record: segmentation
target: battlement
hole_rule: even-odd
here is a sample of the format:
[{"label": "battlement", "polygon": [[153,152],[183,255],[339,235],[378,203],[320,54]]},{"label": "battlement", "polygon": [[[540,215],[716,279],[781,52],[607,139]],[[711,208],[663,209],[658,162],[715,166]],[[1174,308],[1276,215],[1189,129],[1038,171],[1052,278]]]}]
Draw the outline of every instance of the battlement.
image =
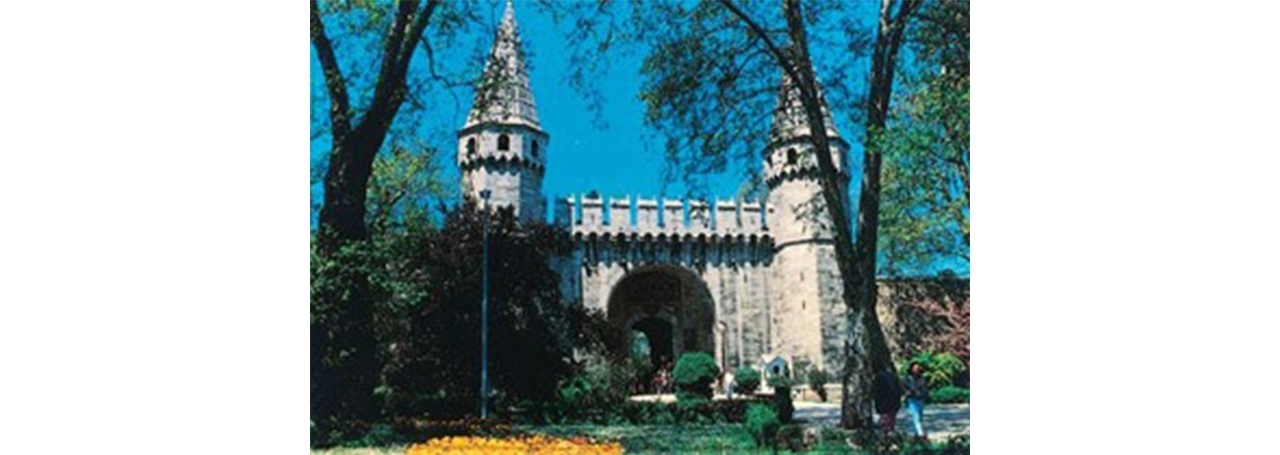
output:
[{"label": "battlement", "polygon": [[556,198],[555,223],[569,228],[574,235],[624,236],[641,238],[645,236],[686,237],[739,237],[743,240],[750,238],[762,239],[771,237],[765,221],[766,205],[757,201],[715,200],[711,202],[693,199],[648,199],[630,196],[604,198],[594,194]]}]

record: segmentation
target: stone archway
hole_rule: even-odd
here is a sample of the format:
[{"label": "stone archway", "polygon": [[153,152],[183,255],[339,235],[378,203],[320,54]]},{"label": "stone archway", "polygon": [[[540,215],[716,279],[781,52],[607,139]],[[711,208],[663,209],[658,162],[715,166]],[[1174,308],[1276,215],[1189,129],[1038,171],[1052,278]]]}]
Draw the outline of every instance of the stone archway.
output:
[{"label": "stone archway", "polygon": [[719,351],[714,329],[715,325],[714,303],[707,285],[695,274],[683,268],[674,266],[650,266],[635,269],[620,279],[610,290],[606,313],[609,320],[622,329],[620,346],[630,349],[636,333],[643,333],[648,340],[651,352],[650,357],[655,368],[665,362],[674,363],[682,353],[695,351],[706,352],[715,356]]}]

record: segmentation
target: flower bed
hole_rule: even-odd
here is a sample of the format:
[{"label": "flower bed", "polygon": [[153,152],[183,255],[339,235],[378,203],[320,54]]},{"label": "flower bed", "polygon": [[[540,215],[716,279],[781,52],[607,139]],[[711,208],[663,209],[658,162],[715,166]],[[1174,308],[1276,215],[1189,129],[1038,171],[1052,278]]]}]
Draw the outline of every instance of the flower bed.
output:
[{"label": "flower bed", "polygon": [[597,442],[583,437],[565,438],[557,438],[540,435],[501,438],[465,436],[433,439],[426,442],[412,445],[406,455],[467,454],[603,454],[608,455],[621,454],[623,450],[619,442]]}]

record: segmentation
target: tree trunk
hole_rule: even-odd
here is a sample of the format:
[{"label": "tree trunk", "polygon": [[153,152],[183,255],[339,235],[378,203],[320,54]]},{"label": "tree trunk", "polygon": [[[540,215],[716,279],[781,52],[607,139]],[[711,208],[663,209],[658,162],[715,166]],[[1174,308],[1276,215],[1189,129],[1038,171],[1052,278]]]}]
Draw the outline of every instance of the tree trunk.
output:
[{"label": "tree trunk", "polygon": [[354,251],[343,251],[350,245],[356,245],[368,239],[368,233],[365,223],[365,202],[372,161],[386,135],[386,129],[369,128],[367,120],[349,134],[335,142],[330,159],[330,166],[324,181],[325,193],[319,221],[318,246],[320,255],[342,263],[341,267],[324,269],[332,274],[321,278],[335,283],[326,291],[312,297],[317,299],[315,312],[322,314],[326,323],[312,325],[312,343],[323,361],[313,361],[312,414],[318,417],[335,417],[342,419],[370,420],[377,416],[377,407],[372,398],[378,375],[377,347],[373,331],[373,310],[368,277],[365,271],[364,256]]},{"label": "tree trunk", "polygon": [[[873,410],[871,397],[874,372],[892,362],[875,310],[876,297],[875,276],[875,231],[860,228],[868,222],[874,225],[878,221],[879,155],[867,147],[869,169],[864,165],[863,193],[859,213],[859,248],[855,250],[846,195],[842,193],[848,176],[835,167],[817,88],[816,78],[808,51],[806,33],[799,0],[783,0],[788,37],[791,41],[790,52],[785,52],[771,40],[768,33],[730,0],[721,0],[721,4],[746,23],[752,32],[764,41],[770,52],[797,85],[808,122],[818,164],[822,190],[821,196],[832,222],[831,228],[838,268],[842,278],[842,297],[848,308],[845,352],[846,360],[842,374],[842,426],[849,428],[870,428]],[[896,54],[906,19],[919,4],[918,0],[907,0],[894,20],[890,20],[893,0],[886,0],[882,10],[876,53],[873,60],[871,104],[873,111],[878,106],[881,112],[870,115],[882,129],[887,109]]]},{"label": "tree trunk", "polygon": [[[842,190],[846,189],[847,175],[835,167],[817,89],[817,83],[807,45],[807,41],[799,0],[785,0],[784,9],[791,46],[790,61],[783,60],[784,66],[799,86],[821,174],[822,197],[832,221],[832,235],[836,251],[837,265],[842,277],[842,297],[847,307],[847,331],[844,368],[842,375],[842,426],[849,428],[870,428],[872,411],[872,388],[874,372],[891,362],[887,346],[875,310],[874,252],[875,248],[874,230],[869,245],[865,240],[866,230],[859,229],[858,245],[855,249],[846,197]],[[866,202],[866,179],[864,175],[864,197],[860,209],[860,228],[865,219],[862,215],[869,210],[874,214],[878,208],[878,199],[868,206]],[[879,155],[871,164],[875,170],[874,195],[878,195]],[[884,73],[873,68],[873,87],[877,86],[877,75]],[[864,258],[867,247],[871,252],[869,264]],[[883,47],[878,40],[877,49]]]},{"label": "tree trunk", "polygon": [[[845,281],[846,298],[849,303],[848,323],[851,330],[842,401],[842,425],[846,428],[864,428],[869,426],[872,410],[870,405],[873,374],[887,368],[892,368],[892,361],[877,314],[876,253],[879,214],[881,155],[875,138],[885,127],[890,102],[897,55],[908,18],[919,5],[919,1],[909,0],[902,2],[895,15],[895,0],[883,0],[875,48],[873,54],[867,107],[868,111],[864,149],[863,171],[857,219],[856,240],[851,262],[852,273],[846,273],[846,268],[841,268],[842,276],[852,278]],[[854,371],[850,364],[862,366],[861,371]]]},{"label": "tree trunk", "polygon": [[328,170],[324,178],[324,201],[320,211],[317,238],[318,255],[339,264],[335,267],[324,267],[328,275],[319,278],[329,285],[312,296],[312,350],[311,395],[312,417],[324,420],[330,418],[368,420],[375,418],[378,411],[373,394],[379,375],[377,345],[373,329],[373,305],[363,247],[347,248],[368,240],[365,204],[373,162],[385,139],[406,93],[405,78],[414,49],[440,1],[431,0],[419,11],[420,0],[399,2],[382,51],[381,67],[370,106],[360,123],[352,126],[347,88],[322,20],[317,0],[310,1],[311,40],[323,69],[331,104],[330,116],[333,138]]}]

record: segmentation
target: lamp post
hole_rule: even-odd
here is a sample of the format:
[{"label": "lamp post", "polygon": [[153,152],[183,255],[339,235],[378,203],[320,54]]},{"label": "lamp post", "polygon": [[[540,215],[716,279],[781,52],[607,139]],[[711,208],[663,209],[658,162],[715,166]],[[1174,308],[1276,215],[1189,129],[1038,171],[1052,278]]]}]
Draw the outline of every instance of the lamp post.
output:
[{"label": "lamp post", "polygon": [[489,390],[487,357],[488,353],[488,297],[489,287],[488,283],[489,271],[489,199],[492,192],[486,188],[480,191],[480,196],[483,202],[483,257],[482,280],[481,325],[481,357],[480,380],[480,419],[488,419],[488,400]]}]

